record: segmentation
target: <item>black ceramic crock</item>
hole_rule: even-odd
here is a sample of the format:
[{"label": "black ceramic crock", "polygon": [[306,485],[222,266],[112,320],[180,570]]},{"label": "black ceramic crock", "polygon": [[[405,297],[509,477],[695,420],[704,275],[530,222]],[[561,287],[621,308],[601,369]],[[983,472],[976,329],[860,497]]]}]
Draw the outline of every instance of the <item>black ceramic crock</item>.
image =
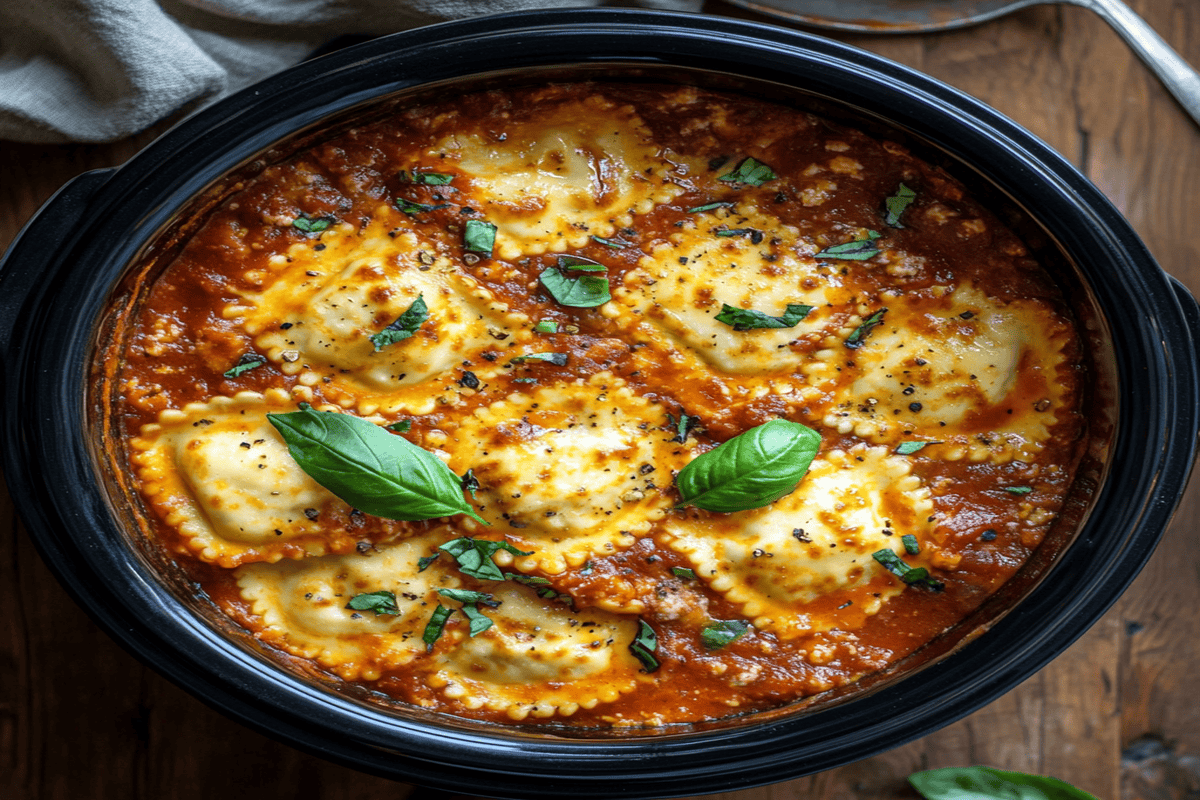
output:
[{"label": "black ceramic crock", "polygon": [[[84,174],[64,187],[26,227],[0,264],[0,353],[3,359],[4,470],[15,504],[48,565],[97,623],[137,656],[202,699],[248,725],[333,761],[401,780],[500,797],[665,797],[735,790],[825,770],[897,746],[963,717],[1015,686],[1058,654],[1103,614],[1147,561],[1181,495],[1195,455],[1200,412],[1197,359],[1200,306],[1181,286],[1164,274],[1110,203],[1061,157],[1009,120],[971,98],[916,72],[842,44],[779,28],[716,18],[638,11],[578,10],[519,14],[450,23],[368,42],[289,70],[186,119],[119,169]],[[1081,500],[1057,533],[1056,558],[1036,555],[1025,576],[908,669],[867,682],[863,690],[813,708],[785,709],[706,726],[598,737],[543,729],[525,732],[378,706],[283,670],[244,639],[227,632],[188,590],[165,579],[124,530],[110,493],[87,389],[110,295],[129,266],[204,188],[273,145],[332,116],[397,93],[468,80],[552,79],[566,74],[636,76],[746,87],[887,132],[1024,218],[1026,237],[1037,242],[1087,330],[1097,436],[1076,489]]]}]

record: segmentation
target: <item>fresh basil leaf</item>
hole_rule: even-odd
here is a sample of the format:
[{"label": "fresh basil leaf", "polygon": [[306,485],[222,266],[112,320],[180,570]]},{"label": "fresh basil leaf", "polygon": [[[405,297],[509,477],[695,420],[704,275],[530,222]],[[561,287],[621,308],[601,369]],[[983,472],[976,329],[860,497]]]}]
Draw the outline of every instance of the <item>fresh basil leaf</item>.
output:
[{"label": "fresh basil leaf", "polygon": [[721,181],[741,183],[759,187],[764,183],[777,178],[771,167],[751,157],[747,157],[731,172],[719,177]]},{"label": "fresh basil leaf", "polygon": [[532,555],[533,551],[521,551],[507,541],[480,540],[468,537],[463,537],[445,543],[439,546],[439,550],[444,551],[455,558],[460,572],[479,579],[500,581],[505,580],[505,576],[494,562],[492,556],[501,549],[518,556]]},{"label": "fresh basil leaf", "polygon": [[885,202],[886,213],[885,222],[888,226],[896,228],[904,228],[899,219],[915,198],[916,192],[901,182],[895,194],[887,198]]},{"label": "fresh basil leaf", "polygon": [[608,268],[598,262],[578,256],[565,255],[557,257],[556,266],[561,270],[566,271],[570,270],[588,272],[606,272]]},{"label": "fresh basil leaf", "polygon": [[909,455],[917,452],[929,445],[938,444],[942,443],[938,441],[905,441],[898,445],[894,451],[895,454],[902,455]]},{"label": "fresh basil leaf", "polygon": [[385,347],[411,337],[429,317],[427,305],[423,299],[423,294],[419,294],[407,310],[400,315],[396,320],[370,338],[376,353]]},{"label": "fresh basil leaf", "polygon": [[929,577],[928,570],[922,567],[912,567],[905,562],[893,551],[885,548],[872,553],[872,557],[887,570],[898,577],[907,585],[918,585],[933,591],[941,591],[945,588],[941,582]]},{"label": "fresh basil leaf", "polygon": [[815,258],[829,258],[860,261],[866,260],[876,255],[881,251],[873,243],[880,238],[880,234],[873,230],[868,232],[865,238],[852,241],[830,247],[815,254]]},{"label": "fresh basil leaf", "polygon": [[541,320],[534,326],[534,330],[539,333],[558,333],[558,324],[556,321],[548,320]]},{"label": "fresh basil leaf", "polygon": [[1023,495],[1031,493],[1033,491],[1032,487],[1024,486],[1012,486],[1010,487],[1004,487],[1004,491],[1016,495]]},{"label": "fresh basil leaf", "polygon": [[676,567],[672,567],[671,571],[674,576],[683,580],[696,580],[696,575],[693,569],[689,568]]},{"label": "fresh basil leaf", "polygon": [[744,432],[692,460],[677,474],[676,485],[683,500],[677,507],[692,505],[711,511],[729,513],[763,507],[792,492],[806,473],[820,446],[820,435],[804,425],[781,419],[775,419]]},{"label": "fresh basil leaf", "polygon": [[267,359],[259,354],[253,353],[246,353],[241,356],[235,366],[224,372],[223,376],[227,378],[234,378],[243,374],[248,371],[267,363]]},{"label": "fresh basil leaf", "polygon": [[809,314],[814,307],[801,304],[787,304],[784,314],[777,316],[772,316],[756,310],[742,309],[723,303],[721,312],[715,316],[715,320],[730,326],[736,331],[744,331],[754,329],[766,329],[789,328],[794,327]]},{"label": "fresh basil leaf", "polygon": [[405,433],[410,431],[412,426],[412,421],[407,419],[399,420],[386,426],[386,429],[392,431],[400,433]]},{"label": "fresh basil leaf", "polygon": [[473,638],[479,634],[484,632],[492,627],[493,621],[481,612],[472,604],[465,604],[461,607],[461,611],[467,619],[469,624],[469,636]]},{"label": "fresh basil leaf", "polygon": [[381,590],[355,595],[348,603],[346,608],[358,611],[373,611],[377,616],[382,614],[391,615],[399,614],[395,595],[392,591]]},{"label": "fresh basil leaf", "polygon": [[569,277],[556,267],[548,267],[539,276],[540,282],[559,304],[570,307],[585,308],[597,307],[611,300],[610,288],[608,279],[590,275]]},{"label": "fresh basil leaf", "polygon": [[468,469],[461,479],[462,488],[464,492],[468,492],[471,496],[472,500],[476,500],[476,491],[480,488],[480,484],[472,469]]},{"label": "fresh basil leaf", "polygon": [[919,554],[920,550],[919,544],[915,535],[909,534],[904,534],[901,538],[902,543],[907,554],[912,555]]},{"label": "fresh basil leaf", "polygon": [[615,249],[620,249],[630,244],[624,240],[616,239],[610,239],[604,238],[594,235],[589,238],[594,241],[605,246]]},{"label": "fresh basil leaf", "polygon": [[401,182],[420,185],[441,186],[451,184],[454,176],[449,174],[442,173],[418,171],[416,170],[410,173],[402,169],[397,176]]},{"label": "fresh basil leaf", "polygon": [[480,604],[494,608],[500,606],[500,601],[496,601],[492,594],[470,590],[451,588],[437,588],[437,593],[449,599],[465,604]]},{"label": "fresh basil leaf", "polygon": [[332,222],[331,218],[325,217],[318,217],[314,218],[301,215],[294,220],[292,224],[293,227],[305,233],[319,233],[329,228]]},{"label": "fresh basil leaf", "polygon": [[667,430],[673,430],[675,434],[670,441],[680,443],[686,443],[687,439],[690,434],[699,424],[699,419],[682,412],[677,422],[672,414],[667,413],[668,426]]},{"label": "fresh basil leaf", "polygon": [[686,213],[701,213],[718,209],[719,208],[730,208],[736,204],[732,201],[718,201],[686,209]]},{"label": "fresh basil leaf", "polygon": [[918,772],[909,776],[909,783],[927,800],[1098,800],[1095,796],[1056,778],[1006,771],[980,766],[938,769]]},{"label": "fresh basil leaf", "polygon": [[437,210],[448,207],[449,203],[431,204],[425,204],[398,197],[393,201],[397,209],[409,216],[414,216],[417,214]]},{"label": "fresh basil leaf", "polygon": [[551,581],[547,578],[539,576],[531,576],[514,573],[506,573],[507,578],[521,584],[531,586],[547,586],[551,585]]},{"label": "fresh basil leaf", "polygon": [[491,256],[495,244],[496,226],[483,220],[471,219],[466,222],[464,232],[464,245],[467,251]]},{"label": "fresh basil leaf", "polygon": [[428,556],[426,556],[419,559],[417,564],[418,568],[418,572],[422,572],[430,566],[433,562],[437,560],[440,555],[440,551]]},{"label": "fresh basil leaf", "polygon": [[637,634],[629,646],[630,651],[648,673],[656,671],[660,667],[660,662],[653,654],[658,645],[656,633],[650,625],[643,620],[639,618],[639,625]]},{"label": "fresh basil leaf", "polygon": [[855,349],[862,346],[866,337],[872,329],[881,323],[888,309],[885,307],[874,313],[860,324],[843,343],[848,348]]},{"label": "fresh basil leaf", "polygon": [[559,366],[565,366],[568,362],[568,357],[567,353],[549,352],[522,355],[515,357],[511,360],[511,363],[524,363],[528,361],[544,361]]},{"label": "fresh basil leaf", "polygon": [[281,433],[291,455],[307,474],[338,497],[364,513],[391,519],[414,521],[464,514],[487,524],[464,499],[459,477],[437,456],[363,419],[347,414],[314,410],[307,404],[301,404],[298,412],[267,415],[267,419]]},{"label": "fresh basil leaf", "polygon": [[719,649],[729,644],[744,635],[751,627],[749,622],[744,620],[717,620],[705,627],[701,632],[701,640],[708,649]]},{"label": "fresh basil leaf", "polygon": [[738,228],[734,229],[724,228],[718,228],[713,231],[716,236],[725,238],[740,237],[744,236],[750,239],[753,244],[760,244],[765,238],[764,233],[760,230],[752,228]]},{"label": "fresh basil leaf", "polygon": [[435,643],[440,637],[444,631],[446,622],[453,613],[454,609],[439,604],[434,611],[423,632],[422,638],[426,645],[428,651],[432,651]]}]

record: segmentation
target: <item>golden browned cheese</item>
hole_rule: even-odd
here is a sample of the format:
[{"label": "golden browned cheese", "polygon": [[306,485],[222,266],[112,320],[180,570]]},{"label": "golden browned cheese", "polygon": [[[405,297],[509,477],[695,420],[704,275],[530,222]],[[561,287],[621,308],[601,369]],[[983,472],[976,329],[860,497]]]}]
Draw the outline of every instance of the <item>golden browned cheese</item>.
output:
[{"label": "golden browned cheese", "polygon": [[[244,178],[198,225],[131,316],[114,382],[123,462],[149,534],[245,630],[279,652],[280,661],[368,687],[399,702],[475,719],[634,727],[715,719],[818,695],[889,667],[956,623],[1006,582],[1038,546],[1063,505],[1082,442],[1080,338],[1051,281],[1018,238],[949,177],[897,145],[784,106],[684,86],[580,83],[477,93],[406,109],[319,141]],[[477,514],[404,522],[365,514],[305,473],[268,417],[306,405],[362,418],[440,457],[456,475],[471,475],[464,498]],[[777,418],[803,424],[820,434],[819,452],[795,490],[761,507],[730,511],[682,506],[676,474],[715,446]],[[462,550],[483,554],[491,577],[470,568]]]}]

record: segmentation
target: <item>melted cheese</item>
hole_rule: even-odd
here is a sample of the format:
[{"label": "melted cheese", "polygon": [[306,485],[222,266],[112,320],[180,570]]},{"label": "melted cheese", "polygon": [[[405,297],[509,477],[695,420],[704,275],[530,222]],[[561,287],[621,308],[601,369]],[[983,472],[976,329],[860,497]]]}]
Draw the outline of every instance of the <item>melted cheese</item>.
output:
[{"label": "melted cheese", "polygon": [[795,492],[764,508],[727,515],[673,516],[663,524],[667,546],[689,558],[698,577],[737,605],[755,626],[788,638],[838,627],[851,630],[861,626],[865,617],[877,612],[885,600],[904,590],[904,584],[889,575],[871,555],[882,548],[902,553],[901,535],[914,534],[920,542],[928,540],[932,530],[930,492],[911,471],[911,462],[902,457],[890,456],[885,449],[860,446],[848,451],[832,450],[817,458]]},{"label": "melted cheese", "polygon": [[603,702],[610,702],[635,688],[640,665],[628,649],[637,632],[637,619],[594,610],[574,613],[560,603],[542,600],[530,588],[507,583],[497,585],[493,596],[501,604],[496,608],[481,609],[493,622],[493,627],[474,637],[459,640],[451,647],[441,648],[427,683],[470,708],[487,708],[504,712],[511,718],[569,716],[581,708],[592,708]]},{"label": "melted cheese", "polygon": [[[419,570],[419,560],[435,549],[444,537],[437,532],[414,539],[349,554],[241,566],[235,574],[242,597],[262,620],[259,638],[293,655],[311,659],[345,679],[377,680],[386,669],[402,666],[426,650],[423,632],[440,599],[437,588],[458,588],[462,581],[439,561]],[[398,613],[377,614],[372,610],[357,611],[347,606],[356,595],[390,591]],[[464,635],[455,628],[442,633],[450,642]]]}]

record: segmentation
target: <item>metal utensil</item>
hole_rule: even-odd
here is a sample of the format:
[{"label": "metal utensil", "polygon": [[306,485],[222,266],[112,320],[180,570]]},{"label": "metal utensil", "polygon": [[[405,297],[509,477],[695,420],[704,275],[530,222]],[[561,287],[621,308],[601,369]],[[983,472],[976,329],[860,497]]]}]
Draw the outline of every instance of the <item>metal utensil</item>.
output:
[{"label": "metal utensil", "polygon": [[1111,25],[1141,59],[1157,76],[1193,119],[1200,125],[1200,75],[1136,14],[1120,0],[764,0],[728,0],[732,4],[767,15],[783,18],[807,26],[859,33],[908,33],[945,30],[981,23],[1020,9],[1035,5],[1062,2],[1090,9]]}]

